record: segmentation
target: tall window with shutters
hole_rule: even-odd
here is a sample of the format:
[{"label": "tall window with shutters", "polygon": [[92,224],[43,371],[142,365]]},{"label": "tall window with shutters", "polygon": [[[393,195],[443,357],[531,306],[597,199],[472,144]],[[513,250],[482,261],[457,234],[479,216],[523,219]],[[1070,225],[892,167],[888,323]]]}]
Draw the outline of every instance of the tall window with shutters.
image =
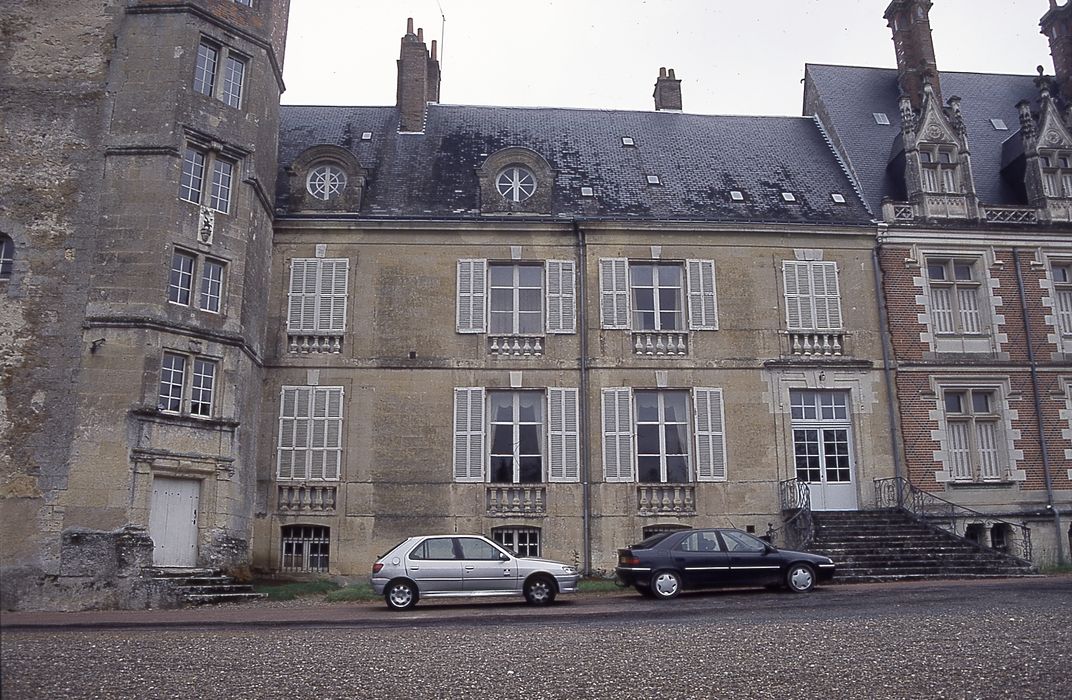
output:
[{"label": "tall window with shutters", "polygon": [[345,258],[332,259],[318,258],[296,258],[291,261],[287,327],[289,352],[323,352],[336,353],[341,352],[342,338],[346,329],[347,291],[349,261]]},{"label": "tall window with shutters", "polygon": [[727,464],[725,444],[723,393],[720,388],[696,387],[690,390],[636,390],[625,386],[602,389],[602,419],[604,480],[608,482],[679,483],[722,481],[726,479]]},{"label": "tall window with shutters", "polygon": [[930,306],[930,318],[935,336],[959,336],[980,335],[985,331],[981,300],[983,288],[980,276],[978,259],[929,257],[926,261]]},{"label": "tall window with shutters", "polygon": [[457,287],[456,308],[458,333],[487,335],[487,352],[494,355],[542,355],[548,334],[571,334],[576,332],[575,265],[572,260],[547,260],[542,263],[528,262],[492,263],[485,259],[460,259],[457,264]]},{"label": "tall window with shutters", "polygon": [[335,481],[339,479],[342,449],[343,408],[344,387],[296,386],[284,386],[281,390],[277,460],[277,479],[283,481]]},{"label": "tall window with shutters", "polygon": [[458,387],[454,391],[454,479],[458,482],[505,484],[533,484],[549,482],[575,482],[579,481],[578,392],[576,388],[550,387],[545,390],[487,391],[482,387]]},{"label": "tall window with shutters", "polygon": [[632,331],[632,346],[636,354],[679,356],[688,355],[689,331],[718,330],[718,316],[715,269],[713,260],[661,261],[631,261],[625,258],[603,258],[599,260],[600,288],[600,316],[602,328]]},{"label": "tall window with shutters", "polygon": [[945,423],[945,452],[947,459],[946,466],[953,481],[971,482],[976,481],[998,481],[1003,479],[1009,471],[1001,444],[1001,420],[997,405],[999,393],[993,388],[957,388],[946,388],[942,394]]},{"label": "tall window with shutters", "polygon": [[788,261],[783,261],[783,286],[786,311],[786,327],[789,339],[790,353],[794,355],[842,355],[844,351],[844,333],[840,297],[837,263],[832,261]]}]

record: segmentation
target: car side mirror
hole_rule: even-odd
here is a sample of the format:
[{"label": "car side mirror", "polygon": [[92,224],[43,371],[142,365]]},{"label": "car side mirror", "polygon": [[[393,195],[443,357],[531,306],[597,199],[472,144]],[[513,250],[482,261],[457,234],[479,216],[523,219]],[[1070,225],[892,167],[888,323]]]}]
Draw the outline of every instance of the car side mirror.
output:
[{"label": "car side mirror", "polygon": [[768,543],[765,546],[764,550],[764,554],[769,554],[773,553],[777,551],[775,547]]},{"label": "car side mirror", "polygon": [[503,552],[500,552],[499,559],[500,562],[506,562],[510,560],[510,556]]}]

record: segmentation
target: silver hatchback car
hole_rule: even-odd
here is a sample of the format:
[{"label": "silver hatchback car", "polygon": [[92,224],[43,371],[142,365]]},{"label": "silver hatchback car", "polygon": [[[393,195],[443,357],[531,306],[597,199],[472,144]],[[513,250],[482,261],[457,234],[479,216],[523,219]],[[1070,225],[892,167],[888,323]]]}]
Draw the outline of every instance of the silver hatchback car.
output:
[{"label": "silver hatchback car", "polygon": [[371,583],[377,594],[382,594],[391,609],[402,610],[412,607],[422,597],[451,597],[523,595],[530,604],[543,605],[551,603],[559,593],[572,593],[576,591],[580,575],[574,566],[551,560],[516,556],[485,537],[477,535],[427,535],[408,538],[379,558],[373,565]]}]

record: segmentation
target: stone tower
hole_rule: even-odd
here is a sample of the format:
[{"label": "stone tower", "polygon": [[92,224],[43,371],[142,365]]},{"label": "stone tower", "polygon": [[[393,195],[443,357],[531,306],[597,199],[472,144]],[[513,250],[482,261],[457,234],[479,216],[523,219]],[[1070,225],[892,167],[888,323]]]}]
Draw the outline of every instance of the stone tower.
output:
[{"label": "stone tower", "polygon": [[266,314],[263,285],[268,276],[282,69],[289,0],[104,0],[95,4],[14,0],[0,8],[0,24],[8,33],[0,44],[0,86],[5,96],[5,121],[0,149],[0,232],[14,243],[11,275],[0,281],[0,521],[6,542],[0,555],[5,608],[92,605],[137,606],[141,565],[237,567],[246,564],[254,508],[253,424],[257,414]]}]

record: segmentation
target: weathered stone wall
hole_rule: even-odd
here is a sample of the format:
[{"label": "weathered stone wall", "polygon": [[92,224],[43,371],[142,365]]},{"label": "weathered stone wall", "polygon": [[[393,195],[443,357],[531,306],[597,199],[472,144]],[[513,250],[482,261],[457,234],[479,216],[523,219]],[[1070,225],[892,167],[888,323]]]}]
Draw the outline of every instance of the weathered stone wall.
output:
[{"label": "weathered stone wall", "polygon": [[[794,477],[788,388],[848,389],[852,397],[854,479],[862,507],[873,502],[871,479],[893,476],[891,445],[871,259],[871,232],[842,235],[793,231],[659,230],[605,225],[588,229],[587,277],[577,279],[585,288],[590,371],[587,398],[588,436],[582,443],[589,464],[592,567],[606,572],[614,567],[617,547],[637,539],[649,525],[731,525],[764,533],[770,523],[781,525],[778,481]],[[375,556],[408,535],[432,532],[490,532],[496,527],[539,527],[544,555],[571,561],[583,555],[584,489],[581,483],[543,483],[546,514],[501,515],[488,512],[486,483],[457,483],[453,477],[453,388],[511,389],[520,374],[520,388],[580,387],[581,334],[547,335],[541,357],[496,357],[487,351],[488,336],[455,332],[456,264],[461,257],[510,262],[520,246],[520,261],[577,260],[576,241],[569,226],[550,224],[417,224],[407,229],[393,223],[324,224],[284,220],[277,223],[269,305],[271,310],[268,371],[259,431],[258,504],[254,559],[259,569],[279,569],[281,528],[292,524],[330,527],[332,574],[364,575]],[[695,483],[695,513],[642,514],[638,483],[607,483],[603,477],[601,389],[624,386],[641,389],[719,387],[724,391],[728,461],[726,482]],[[719,331],[691,331],[686,357],[636,356],[629,331],[600,329],[599,257],[652,258],[655,240],[662,260],[713,259],[716,265]],[[281,386],[341,386],[344,391],[341,480],[304,484],[337,490],[329,508],[312,497],[308,508],[282,508],[279,492],[294,483],[275,480]],[[823,250],[823,259],[838,262],[847,354],[836,361],[788,360],[781,261],[795,259],[796,249]],[[288,353],[286,333],[287,292],[291,259],[316,257],[319,244],[325,257],[350,260],[346,332],[339,353]]]}]

